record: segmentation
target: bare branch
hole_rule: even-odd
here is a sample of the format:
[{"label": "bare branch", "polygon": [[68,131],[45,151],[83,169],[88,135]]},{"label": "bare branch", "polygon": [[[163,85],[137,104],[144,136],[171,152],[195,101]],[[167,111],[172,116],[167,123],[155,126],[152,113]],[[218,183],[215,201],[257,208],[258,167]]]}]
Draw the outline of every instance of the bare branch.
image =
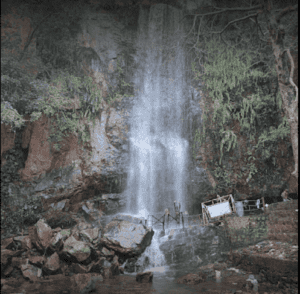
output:
[{"label": "bare branch", "polygon": [[257,18],[259,17],[257,15],[256,19],[257,25],[260,30],[260,31],[263,37],[265,35],[262,31],[261,26],[260,26]]},{"label": "bare branch", "polygon": [[285,49],[284,52],[286,51],[290,61],[291,65],[291,71],[289,80],[291,84],[295,89],[296,93],[296,103],[298,103],[298,89],[297,85],[293,82],[294,70],[295,64],[294,66],[294,61],[292,57],[289,49]]},{"label": "bare branch", "polygon": [[196,22],[197,15],[195,15],[193,23],[193,26],[190,31],[187,35],[186,38],[189,36],[193,29],[195,25],[195,20]]},{"label": "bare branch", "polygon": [[297,10],[298,6],[298,4],[294,6],[291,6],[284,8],[286,9],[281,10],[281,11],[277,17],[276,16],[276,21],[279,22],[282,17],[291,11],[293,11]]},{"label": "bare branch", "polygon": [[198,43],[200,32],[201,23],[203,18],[201,18],[200,21],[198,29],[197,40],[196,44],[198,44]]},{"label": "bare branch", "polygon": [[25,53],[29,46],[35,33],[42,23],[50,16],[55,12],[52,12],[50,13],[41,20],[41,21],[35,28],[28,39],[25,45],[22,53],[21,54],[19,61],[22,61],[23,57],[24,57]]},{"label": "bare branch", "polygon": [[[221,33],[220,36],[222,40],[226,46],[231,47],[223,38]],[[225,50],[224,49],[224,51],[225,51]]]},{"label": "bare branch", "polygon": [[[224,12],[231,11],[244,11],[255,10],[262,7],[262,5],[255,5],[257,6],[250,7],[246,7],[228,8],[224,9],[222,8],[214,7],[215,9],[223,9],[219,11],[210,12],[205,14],[187,14],[178,22],[180,22],[187,16],[195,16],[194,21],[195,24],[195,18],[196,20],[197,16],[203,16],[219,14]],[[194,28],[194,25],[193,26]]]},{"label": "bare branch", "polygon": [[230,22],[226,25],[222,31],[218,32],[210,32],[213,34],[222,34],[231,24],[247,19],[251,17],[257,16],[258,13],[254,13],[256,14],[252,14],[239,19],[234,20]]},{"label": "bare branch", "polygon": [[[258,6],[248,7],[242,7],[232,8],[228,8],[218,11],[211,12],[204,14],[190,14],[188,15],[204,16],[217,14],[229,11],[248,11],[255,10],[262,7],[260,6],[262,5],[256,5]],[[220,9],[222,8],[217,8],[216,6],[216,9]]]},{"label": "bare branch", "polygon": [[211,28],[212,29],[214,21],[217,15],[215,15],[212,21]]}]

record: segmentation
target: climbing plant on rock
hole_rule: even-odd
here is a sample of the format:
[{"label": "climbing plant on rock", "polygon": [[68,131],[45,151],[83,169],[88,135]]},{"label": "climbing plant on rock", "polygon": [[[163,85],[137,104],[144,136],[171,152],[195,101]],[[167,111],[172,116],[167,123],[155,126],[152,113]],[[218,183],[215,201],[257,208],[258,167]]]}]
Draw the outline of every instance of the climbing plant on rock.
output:
[{"label": "climbing plant on rock", "polygon": [[[253,67],[255,52],[241,50],[234,46],[230,47],[225,45],[216,37],[201,43],[201,48],[204,52],[205,57],[201,64],[201,68],[192,62],[192,68],[195,78],[204,82],[204,88],[202,92],[203,124],[201,130],[197,130],[195,136],[196,142],[194,146],[194,151],[200,147],[208,165],[208,169],[218,181],[220,187],[232,186],[233,172],[227,163],[237,161],[237,155],[243,158],[244,166],[240,168],[239,174],[235,175],[237,179],[245,178],[247,183],[258,173],[259,163],[266,162],[276,165],[276,158],[275,153],[279,140],[289,136],[290,130],[286,117],[282,114],[280,93],[270,86],[276,82],[275,66],[272,71],[265,71],[258,67]],[[245,146],[238,146],[242,144],[238,140],[239,134],[246,138]],[[204,146],[208,152],[213,149],[212,155],[204,154]]]}]

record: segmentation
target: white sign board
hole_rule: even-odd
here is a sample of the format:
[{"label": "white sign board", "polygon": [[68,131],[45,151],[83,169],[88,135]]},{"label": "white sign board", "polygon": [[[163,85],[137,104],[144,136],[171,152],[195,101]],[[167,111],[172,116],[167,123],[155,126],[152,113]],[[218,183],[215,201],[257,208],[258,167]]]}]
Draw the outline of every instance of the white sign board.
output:
[{"label": "white sign board", "polygon": [[227,201],[225,202],[219,203],[212,206],[206,206],[207,209],[211,217],[212,218],[220,216],[226,214],[231,214],[232,212],[230,206],[229,201]]}]

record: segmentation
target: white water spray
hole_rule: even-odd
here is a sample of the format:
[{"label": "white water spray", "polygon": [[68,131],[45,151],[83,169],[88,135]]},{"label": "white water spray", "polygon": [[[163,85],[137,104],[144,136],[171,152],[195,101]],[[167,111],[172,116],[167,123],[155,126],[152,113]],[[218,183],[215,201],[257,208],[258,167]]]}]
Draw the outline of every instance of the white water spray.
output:
[{"label": "white water spray", "polygon": [[183,137],[183,111],[184,97],[183,93],[185,56],[183,49],[177,43],[171,51],[172,41],[178,37],[179,21],[182,17],[182,12],[170,6],[161,4],[150,7],[150,11],[141,9],[139,19],[139,26],[137,42],[137,54],[139,58],[139,67],[136,73],[135,86],[139,90],[138,97],[133,109],[132,115],[130,145],[130,168],[126,192],[128,197],[127,212],[147,218],[149,214],[157,214],[167,208],[171,211],[175,200],[180,202],[183,212],[185,208],[185,173],[188,143]]},{"label": "white water spray", "polygon": [[147,247],[145,251],[139,259],[137,263],[142,265],[143,267],[143,271],[148,271],[164,273],[168,267],[167,266],[166,261],[164,255],[159,248],[159,240],[158,236],[159,232],[158,230],[154,230],[155,232],[151,242],[151,246]]}]

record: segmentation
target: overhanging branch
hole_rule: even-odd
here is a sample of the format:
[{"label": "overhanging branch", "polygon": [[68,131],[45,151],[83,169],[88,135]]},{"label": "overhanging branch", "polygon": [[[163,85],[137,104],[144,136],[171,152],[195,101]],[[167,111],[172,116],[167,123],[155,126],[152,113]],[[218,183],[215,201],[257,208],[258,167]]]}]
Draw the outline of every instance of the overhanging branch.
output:
[{"label": "overhanging branch", "polygon": [[299,5],[294,5],[296,6],[291,6],[284,8],[286,9],[281,10],[281,11],[277,17],[276,16],[276,21],[279,22],[282,17],[288,13],[292,11],[293,11],[297,10],[298,6]]},{"label": "overhanging branch", "polygon": [[35,33],[42,23],[50,16],[55,12],[52,12],[50,13],[41,20],[41,21],[35,28],[28,39],[24,47],[23,52],[22,52],[20,57],[19,62],[21,62],[25,54],[25,53],[29,46]]},{"label": "overhanging branch", "polygon": [[295,84],[293,80],[294,72],[294,61],[292,57],[289,49],[285,49],[287,50],[284,50],[284,52],[286,51],[290,61],[291,65],[291,71],[290,75],[289,80],[291,84],[295,89],[296,93],[296,98],[295,103],[297,106],[298,100],[298,88],[296,84]]},{"label": "overhanging branch", "polygon": [[[229,8],[223,9],[219,11],[210,12],[205,14],[187,14],[178,22],[181,22],[185,17],[190,16],[195,16],[194,20],[194,24],[195,24],[195,21],[198,16],[203,16],[214,15],[230,11],[248,11],[255,10],[262,7],[262,5],[256,5],[258,6],[249,7],[245,7]],[[214,7],[216,9],[220,9],[222,8]],[[194,25],[192,26],[194,27]]]},{"label": "overhanging branch", "polygon": [[258,13],[254,13],[256,14],[253,14],[246,16],[242,18],[237,19],[230,22],[226,25],[222,31],[216,32],[209,32],[212,34],[222,34],[228,27],[234,23],[247,19],[252,17],[257,16]]}]

